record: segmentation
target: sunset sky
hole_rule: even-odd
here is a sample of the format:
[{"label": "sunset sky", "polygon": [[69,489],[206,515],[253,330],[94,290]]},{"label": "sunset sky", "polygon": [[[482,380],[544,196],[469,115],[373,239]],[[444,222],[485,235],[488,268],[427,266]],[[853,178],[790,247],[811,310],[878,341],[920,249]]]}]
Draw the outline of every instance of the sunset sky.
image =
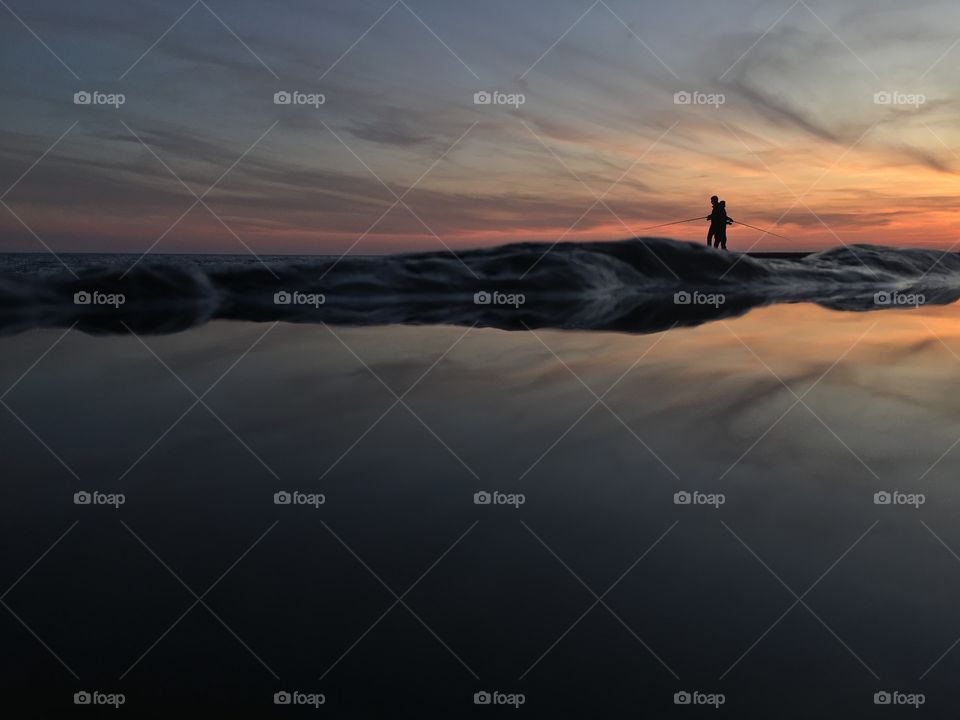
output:
[{"label": "sunset sky", "polygon": [[[947,248],[960,241],[958,90],[960,7],[956,2],[681,0],[667,3],[590,0],[259,0],[137,0],[125,1],[7,0],[0,10],[0,96],[0,193],[0,251],[104,251],[145,252],[367,253],[468,247],[510,242],[625,238],[650,225],[706,214],[711,193],[726,199],[730,216],[790,237],[761,239],[756,249],[806,249],[858,242]],[[121,107],[74,104],[74,92],[123,93]],[[523,94],[520,107],[474,104],[475,91]],[[277,91],[324,94],[322,106],[274,104]],[[722,106],[675,104],[675,92],[723,94]],[[661,235],[703,241],[706,222],[658,230]],[[730,249],[749,249],[760,237],[756,230],[733,228]],[[894,93],[894,103],[874,102],[881,92]]]}]

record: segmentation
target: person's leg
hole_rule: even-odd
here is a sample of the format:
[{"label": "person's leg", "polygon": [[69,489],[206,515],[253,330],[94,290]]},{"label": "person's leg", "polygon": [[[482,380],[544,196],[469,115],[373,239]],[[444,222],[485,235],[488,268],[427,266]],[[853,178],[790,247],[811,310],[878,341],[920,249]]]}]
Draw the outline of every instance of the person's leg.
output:
[{"label": "person's leg", "polygon": [[726,250],[726,228],[721,228],[717,233],[717,239],[718,245],[721,249]]},{"label": "person's leg", "polygon": [[712,226],[708,230],[707,239],[706,243],[708,247],[712,246],[714,239],[714,234],[715,232]]}]

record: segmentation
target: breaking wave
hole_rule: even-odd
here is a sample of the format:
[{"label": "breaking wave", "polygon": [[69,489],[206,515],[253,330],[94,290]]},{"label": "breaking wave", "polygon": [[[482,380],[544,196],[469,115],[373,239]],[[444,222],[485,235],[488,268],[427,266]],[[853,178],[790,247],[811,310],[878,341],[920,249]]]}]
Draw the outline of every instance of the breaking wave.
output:
[{"label": "breaking wave", "polygon": [[513,329],[549,327],[653,333],[675,325],[693,325],[742,314],[755,307],[779,303],[814,303],[837,310],[861,311],[900,307],[917,302],[948,304],[960,299],[960,255],[936,251],[855,245],[794,258],[762,258],[715,251],[697,244],[647,238],[615,242],[567,243],[551,248],[534,242],[460,252],[432,252],[373,257],[274,257],[263,259],[205,256],[150,256],[135,265],[121,256],[68,256],[69,269],[25,256],[6,256],[0,263],[0,332],[9,334],[34,328],[73,326],[90,333],[154,333],[175,332],[216,319],[364,325],[397,324],[452,324]]}]

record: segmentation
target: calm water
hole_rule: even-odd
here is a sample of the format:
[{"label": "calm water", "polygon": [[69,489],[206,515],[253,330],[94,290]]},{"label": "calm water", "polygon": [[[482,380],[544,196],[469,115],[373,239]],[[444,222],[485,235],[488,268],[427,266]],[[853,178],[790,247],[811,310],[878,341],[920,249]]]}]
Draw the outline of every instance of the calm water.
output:
[{"label": "calm water", "polygon": [[[960,664],[960,548],[958,470],[960,338],[957,307],[845,314],[801,305],[766,308],[735,320],[647,336],[549,331],[515,333],[454,327],[341,327],[216,323],[175,335],[137,338],[40,331],[0,339],[0,381],[8,411],[1,408],[0,563],[0,648],[5,702],[27,718],[74,710],[73,693],[83,690],[125,694],[124,714],[161,717],[193,709],[342,717],[514,715],[513,707],[474,705],[478,691],[523,694],[522,714],[543,717],[867,717],[914,716],[914,708],[875,706],[875,692],[924,693],[924,714],[946,718],[960,699],[955,680]],[[323,693],[320,710],[274,706],[274,692]],[[683,691],[723,695],[723,706],[677,707],[673,695]],[[124,494],[122,507],[74,504],[78,491]],[[275,505],[280,491],[323,495],[323,505]],[[475,494],[485,490],[524,504],[475,504]],[[881,491],[898,491],[915,504],[874,504]],[[675,493],[685,491],[713,504],[675,504]]]}]

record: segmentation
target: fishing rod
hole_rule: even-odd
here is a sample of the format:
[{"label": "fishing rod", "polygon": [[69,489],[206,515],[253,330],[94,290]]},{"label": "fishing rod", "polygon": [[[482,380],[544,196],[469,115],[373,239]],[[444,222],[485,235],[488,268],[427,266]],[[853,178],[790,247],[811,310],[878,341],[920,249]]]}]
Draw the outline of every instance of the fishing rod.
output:
[{"label": "fishing rod", "polygon": [[[696,221],[709,219],[710,218],[701,216],[693,218],[642,228],[640,230],[649,230]],[[734,224],[738,224],[782,239],[789,240],[787,237],[740,221],[733,221]]]},{"label": "fishing rod", "polygon": [[642,228],[640,230],[648,230],[690,222],[708,219],[702,215],[698,217],[692,218],[685,220],[676,221],[648,227]]},{"label": "fishing rod", "polygon": [[736,224],[742,225],[744,226],[782,239],[789,240],[789,238],[755,226],[745,223],[738,221],[732,221]]}]

